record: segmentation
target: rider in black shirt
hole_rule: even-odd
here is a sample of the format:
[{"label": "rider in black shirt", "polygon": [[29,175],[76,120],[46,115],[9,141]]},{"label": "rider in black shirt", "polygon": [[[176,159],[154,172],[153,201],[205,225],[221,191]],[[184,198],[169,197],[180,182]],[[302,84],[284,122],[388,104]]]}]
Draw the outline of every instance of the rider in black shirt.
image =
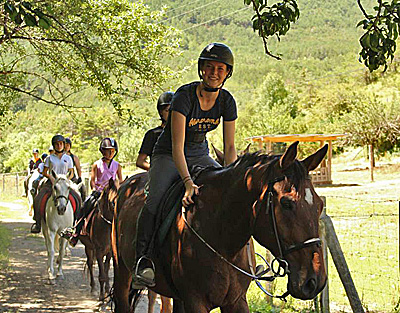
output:
[{"label": "rider in black shirt", "polygon": [[150,169],[150,164],[147,160],[147,157],[151,157],[153,150],[158,138],[162,132],[165,126],[168,119],[169,112],[170,106],[174,93],[169,91],[168,91],[161,94],[157,102],[157,108],[161,121],[161,125],[146,132],[137,158],[136,165],[141,168],[147,171]]}]

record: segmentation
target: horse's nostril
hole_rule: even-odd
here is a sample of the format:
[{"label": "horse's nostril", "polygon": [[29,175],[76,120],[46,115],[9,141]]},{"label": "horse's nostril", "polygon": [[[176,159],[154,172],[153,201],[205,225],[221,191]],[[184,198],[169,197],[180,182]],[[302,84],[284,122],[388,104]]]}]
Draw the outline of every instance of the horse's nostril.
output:
[{"label": "horse's nostril", "polygon": [[304,284],[303,289],[304,294],[309,295],[314,293],[317,287],[317,283],[315,278],[311,278]]}]

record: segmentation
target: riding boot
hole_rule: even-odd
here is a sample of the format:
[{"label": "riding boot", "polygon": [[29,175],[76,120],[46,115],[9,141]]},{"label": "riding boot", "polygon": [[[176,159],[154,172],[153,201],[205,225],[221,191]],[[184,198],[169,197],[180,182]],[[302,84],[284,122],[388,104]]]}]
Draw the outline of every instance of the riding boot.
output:
[{"label": "riding boot", "polygon": [[31,227],[31,233],[40,233],[41,231],[41,223],[39,214],[35,211],[37,211],[35,207],[34,208],[34,215],[33,220],[34,218],[35,222]]},{"label": "riding boot", "polygon": [[147,287],[153,287],[155,284],[155,269],[153,261],[150,259],[151,251],[149,251],[149,247],[153,236],[155,225],[155,215],[152,214],[144,207],[141,212],[137,224],[136,251],[136,263],[135,275],[134,280],[136,285],[143,285]]}]

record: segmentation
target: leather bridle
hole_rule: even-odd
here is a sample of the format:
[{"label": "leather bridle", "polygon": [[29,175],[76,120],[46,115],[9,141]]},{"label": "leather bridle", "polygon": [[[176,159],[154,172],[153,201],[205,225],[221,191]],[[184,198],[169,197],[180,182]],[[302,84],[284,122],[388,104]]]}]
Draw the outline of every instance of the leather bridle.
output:
[{"label": "leather bridle", "polygon": [[[279,256],[274,258],[270,264],[263,258],[264,262],[270,267],[257,275],[249,273],[230,262],[201,237],[193,227],[188,222],[185,216],[186,211],[184,207],[182,207],[182,217],[189,230],[195,234],[198,239],[202,242],[215,254],[222,260],[241,273],[251,278],[256,281],[258,287],[269,296],[281,299],[286,302],[286,298],[289,294],[288,290],[280,296],[276,296],[269,293],[261,284],[258,280],[272,281],[277,277],[284,277],[290,273],[288,262],[285,260],[285,256],[293,252],[315,245],[321,246],[321,238],[311,238],[302,242],[293,244],[282,250],[282,242],[280,238],[277,226],[273,198],[273,187],[275,183],[282,181],[288,178],[288,176],[280,176],[268,182],[268,186],[266,191],[267,195],[265,215],[271,215],[271,221],[275,238],[277,243]],[[255,221],[256,221],[261,211],[261,205],[260,208],[256,214]],[[263,276],[270,271],[274,274],[271,276]]]}]

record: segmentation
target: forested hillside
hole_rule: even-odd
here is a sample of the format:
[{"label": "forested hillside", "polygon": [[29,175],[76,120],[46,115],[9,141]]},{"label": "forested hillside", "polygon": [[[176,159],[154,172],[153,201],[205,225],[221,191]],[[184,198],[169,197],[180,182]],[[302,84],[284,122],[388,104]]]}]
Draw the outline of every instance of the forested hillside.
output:
[{"label": "forested hillside", "polygon": [[[399,111],[397,103],[400,79],[395,62],[385,74],[369,74],[358,60],[360,30],[355,27],[362,17],[356,0],[333,0],[329,1],[299,0],[300,19],[279,42],[273,38],[269,44],[270,52],[281,55],[282,60],[278,61],[265,55],[262,41],[251,27],[252,10],[244,5],[242,0],[211,0],[201,1],[145,0],[152,10],[165,10],[165,17],[162,22],[177,29],[181,40],[181,56],[167,59],[168,66],[180,73],[155,93],[160,93],[164,90],[174,90],[182,84],[197,79],[197,58],[203,47],[210,42],[222,42],[230,46],[234,53],[235,63],[233,75],[224,86],[236,97],[239,110],[237,147],[244,148],[248,136],[272,133],[304,133],[343,132],[354,133],[350,138],[352,144],[365,144],[375,136],[377,146],[383,149],[392,149],[397,142],[396,136],[391,137],[384,131],[391,127],[382,123],[382,119],[392,124],[398,121]],[[117,115],[110,103],[99,101],[94,90],[88,90],[74,95],[70,99],[84,108],[68,112],[64,108],[48,105],[24,96],[15,102],[13,118],[0,131],[0,171],[17,171],[25,167],[32,148],[47,149],[53,134],[61,133],[73,139],[73,152],[80,156],[82,162],[90,162],[99,157],[97,147],[102,136],[115,136],[119,141],[120,147],[119,160],[125,162],[135,160],[145,130],[159,123],[155,107],[156,99],[143,99],[127,104],[133,112],[133,118],[129,120]],[[220,129],[208,137],[218,146],[222,147]],[[363,1],[366,8],[374,4],[373,0]],[[369,117],[368,120],[360,120],[359,116]],[[398,131],[393,126],[392,133]]]}]

